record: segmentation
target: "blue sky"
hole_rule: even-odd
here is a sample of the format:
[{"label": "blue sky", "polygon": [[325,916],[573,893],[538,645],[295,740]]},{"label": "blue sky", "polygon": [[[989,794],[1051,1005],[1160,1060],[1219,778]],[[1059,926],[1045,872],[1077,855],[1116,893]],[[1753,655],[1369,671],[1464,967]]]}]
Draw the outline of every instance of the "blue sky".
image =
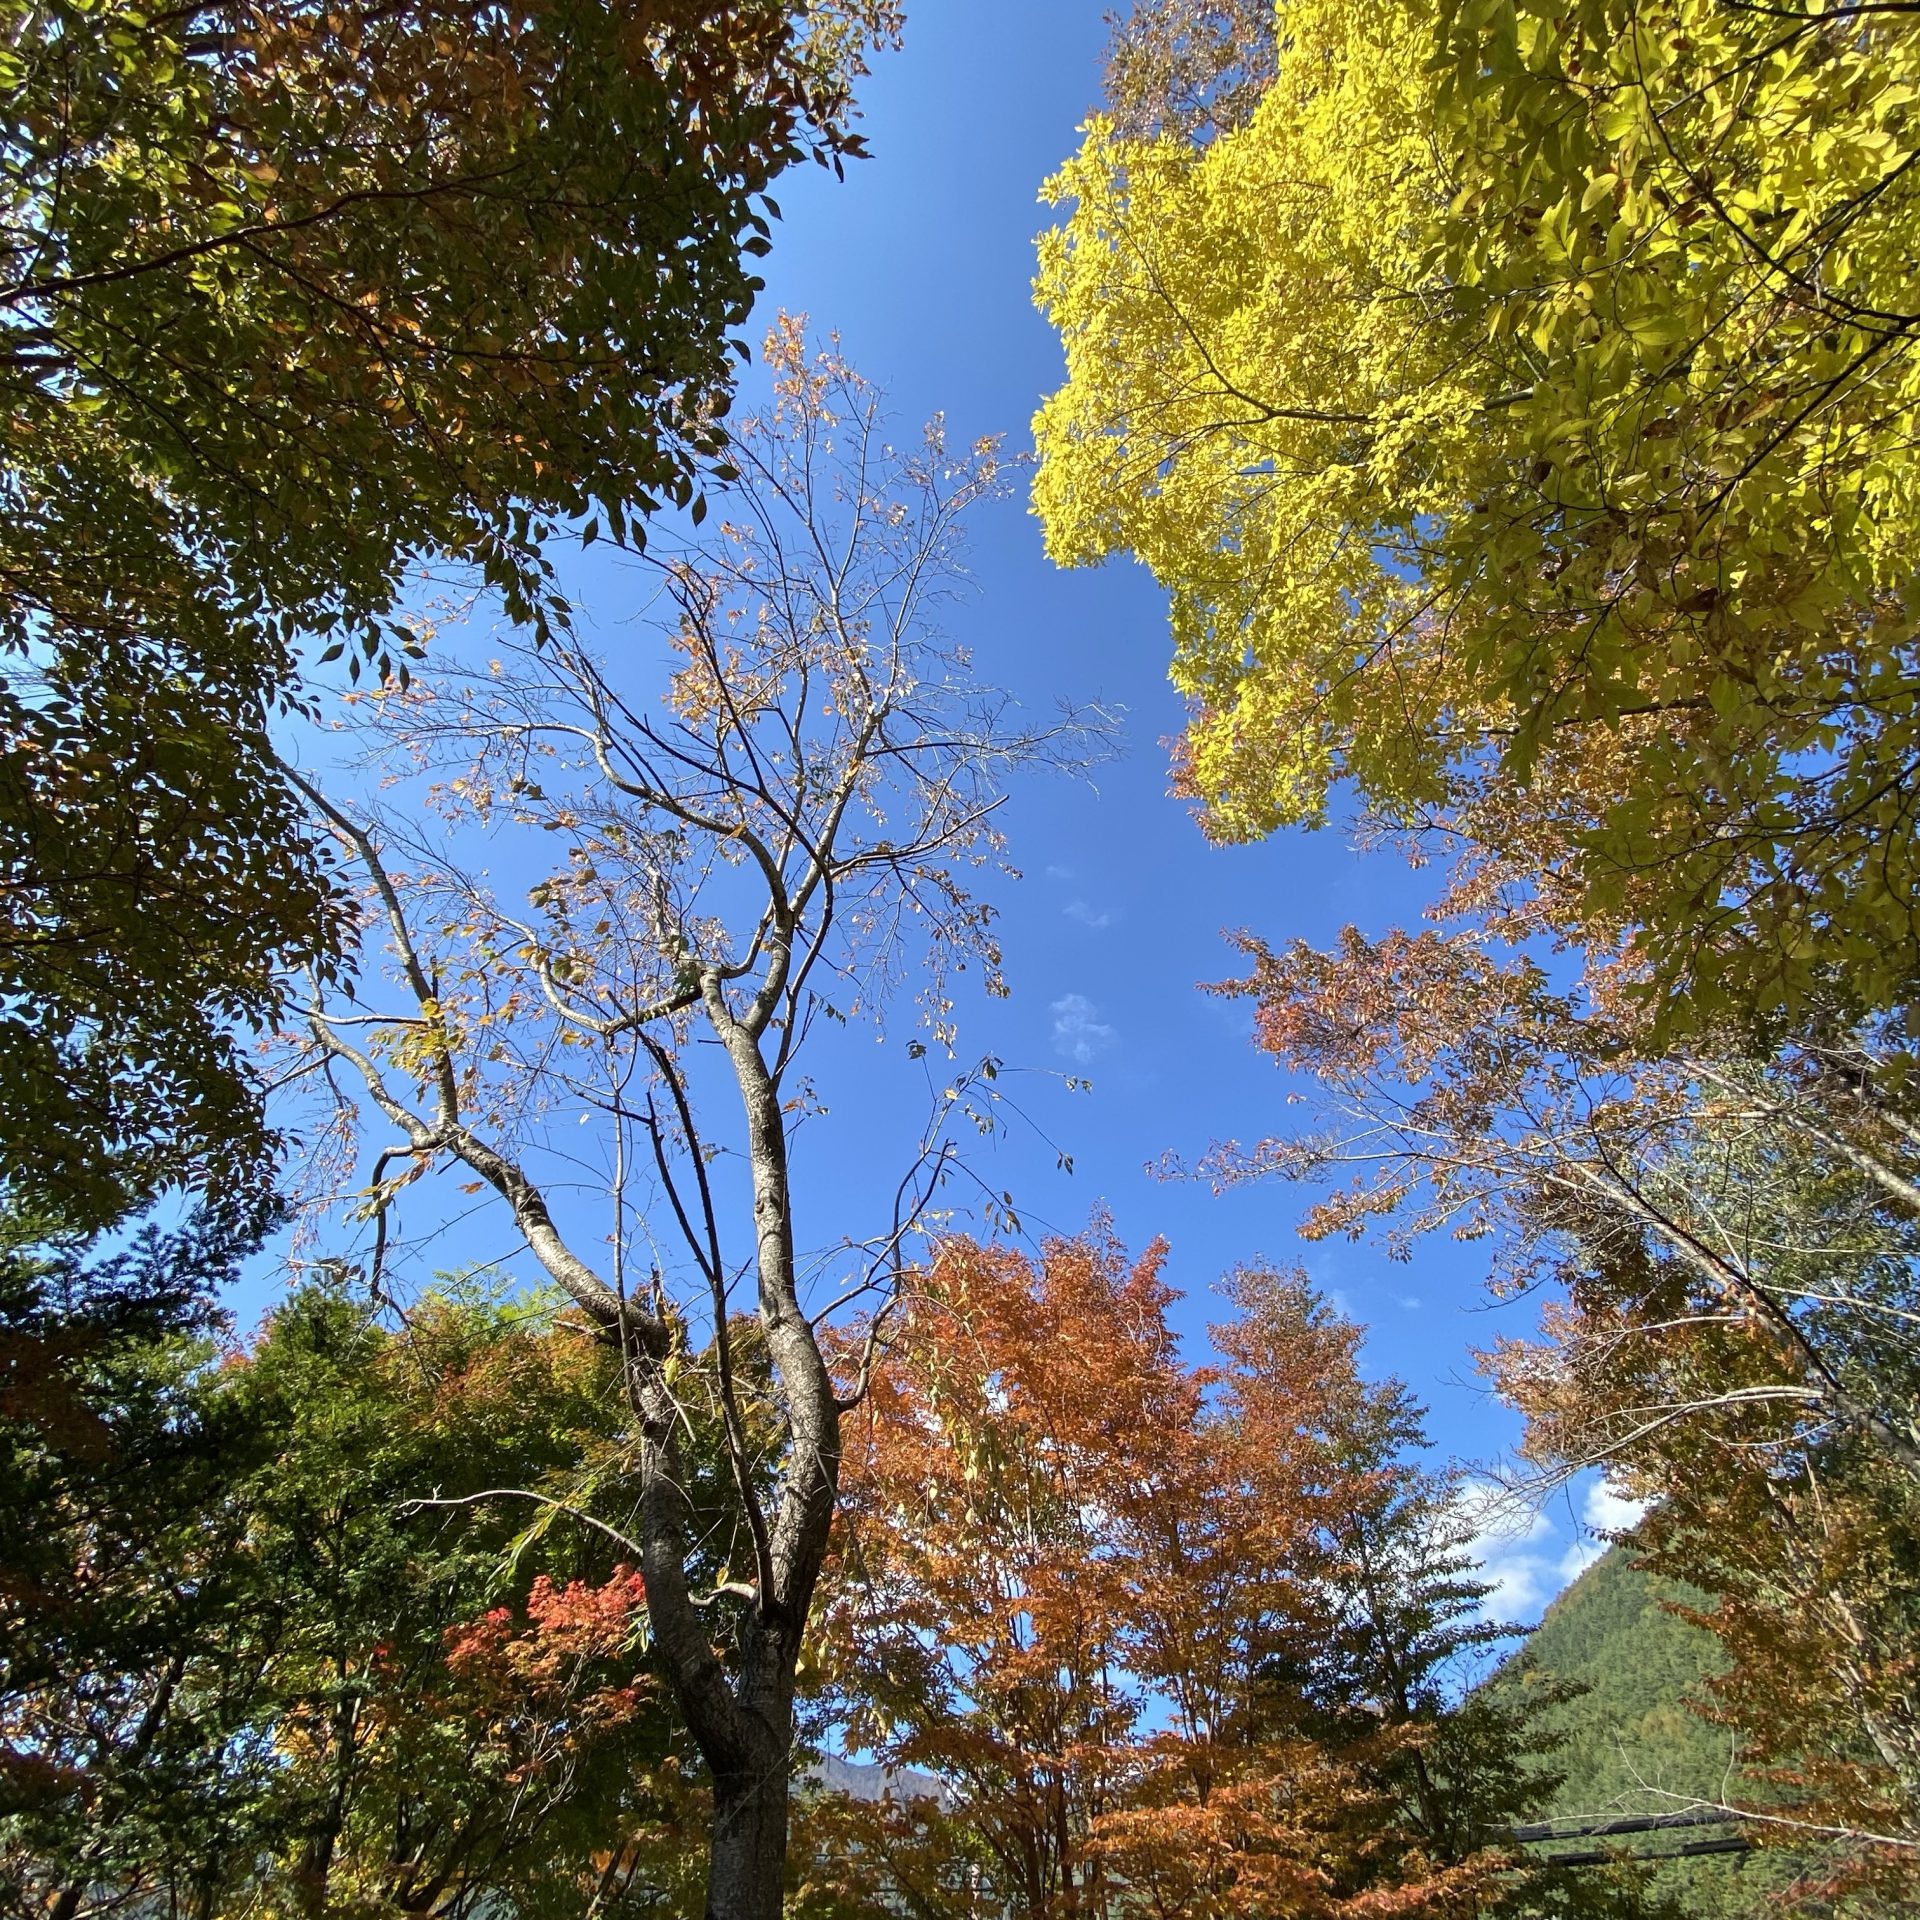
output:
[{"label": "blue sky", "polygon": [[[1480,1288],[1485,1256],[1440,1244],[1399,1265],[1362,1246],[1305,1246],[1293,1231],[1303,1196],[1274,1184],[1219,1195],[1147,1171],[1167,1153],[1195,1156],[1220,1137],[1257,1138],[1287,1125],[1283,1076],[1250,1046],[1247,1008],[1196,990],[1234,971],[1226,930],[1328,941],[1349,921],[1373,931],[1418,916],[1422,888],[1391,855],[1359,855],[1336,828],[1231,850],[1209,847],[1168,788],[1164,740],[1179,729],[1162,598],[1147,573],[1130,563],[1065,574],[1045,561],[1037,525],[1019,497],[983,511],[972,530],[973,595],[950,620],[987,680],[1042,709],[1060,695],[1125,708],[1125,752],[1090,784],[1038,779],[1016,788],[1002,821],[1023,880],[997,893],[1011,1001],[970,1007],[962,1053],[990,1052],[1033,1076],[1009,1081],[1034,1122],[972,1155],[982,1181],[1009,1193],[1033,1230],[1077,1231],[1101,1207],[1130,1246],[1167,1236],[1186,1335],[1202,1341],[1213,1280],[1242,1260],[1297,1261],[1369,1330],[1368,1367],[1403,1377],[1430,1407],[1437,1451],[1476,1459],[1498,1455],[1517,1430],[1474,1376],[1469,1349],[1518,1328],[1512,1309],[1491,1313]],[[891,396],[904,432],[941,410],[957,442],[993,433],[1024,449],[1034,407],[1062,373],[1058,345],[1029,298],[1040,181],[1076,144],[1075,127],[1095,103],[1105,31],[1102,0],[914,0],[904,52],[883,58],[863,95],[872,160],[784,181],[764,309],[803,312]],[[889,1189],[903,1131],[924,1094],[894,1048],[835,1054],[830,1115],[803,1143],[797,1173],[822,1235],[859,1230],[857,1216]],[[1619,1517],[1586,1489],[1486,1546],[1502,1609],[1527,1618],[1593,1550],[1580,1521]],[[570,578],[591,629],[617,630],[621,577],[596,552]],[[437,1237],[433,1265],[496,1257],[511,1245],[502,1223],[482,1213]],[[1090,1078],[1091,1092],[1068,1093],[1065,1075]],[[1070,1177],[1056,1167],[1055,1143],[1074,1159]]]}]

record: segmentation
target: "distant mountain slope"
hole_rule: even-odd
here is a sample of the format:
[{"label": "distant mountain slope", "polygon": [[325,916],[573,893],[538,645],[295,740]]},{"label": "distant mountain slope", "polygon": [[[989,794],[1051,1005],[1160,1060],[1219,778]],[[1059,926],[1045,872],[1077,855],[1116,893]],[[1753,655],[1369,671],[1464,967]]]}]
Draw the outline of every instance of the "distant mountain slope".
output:
[{"label": "distant mountain slope", "polygon": [[[1674,1615],[1662,1601],[1704,1606],[1706,1597],[1634,1570],[1629,1551],[1614,1547],[1556,1599],[1523,1647],[1486,1684],[1530,1688],[1549,1678],[1575,1681],[1588,1689],[1578,1699],[1544,1710],[1540,1722],[1566,1738],[1550,1765],[1567,1776],[1547,1811],[1553,1818],[1672,1811],[1678,1803],[1670,1795],[1737,1801],[1753,1791],[1734,1765],[1734,1736],[1688,1710],[1722,1661],[1713,1636]],[[1762,1911],[1766,1895],[1792,1879],[1792,1864],[1779,1855],[1677,1861],[1656,1870],[1655,1888],[1674,1894],[1690,1920],[1743,1920]],[[1637,1851],[1655,1851],[1660,1843],[1652,1837],[1627,1843]]]},{"label": "distant mountain slope", "polygon": [[1684,1704],[1723,1663],[1713,1637],[1667,1610],[1664,1600],[1705,1607],[1708,1598],[1634,1570],[1628,1553],[1615,1547],[1589,1568],[1553,1604],[1502,1678],[1526,1685],[1531,1673],[1573,1680],[1589,1689],[1581,1698],[1543,1716],[1568,1741],[1554,1763],[1568,1775],[1555,1810],[1572,1813],[1651,1813],[1671,1807],[1657,1790],[1717,1800],[1728,1796],[1731,1735],[1689,1712]]},{"label": "distant mountain slope", "polygon": [[950,1806],[951,1796],[944,1782],[933,1775],[914,1770],[852,1761],[826,1752],[804,1770],[803,1779],[827,1791],[845,1793],[855,1801],[874,1802],[889,1797],[901,1801],[932,1798]]}]

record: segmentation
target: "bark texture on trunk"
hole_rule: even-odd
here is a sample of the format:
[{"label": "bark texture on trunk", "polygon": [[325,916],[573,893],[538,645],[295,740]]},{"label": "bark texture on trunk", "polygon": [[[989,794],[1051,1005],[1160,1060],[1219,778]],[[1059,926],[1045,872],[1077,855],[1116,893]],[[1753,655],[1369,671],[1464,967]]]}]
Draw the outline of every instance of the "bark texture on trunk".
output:
[{"label": "bark texture on trunk", "polygon": [[788,1789],[783,1758],[777,1779],[716,1781],[709,1881],[704,1920],[778,1920],[782,1910],[788,1821]]},{"label": "bark texture on trunk", "polygon": [[783,1905],[789,1815],[793,1653],[784,1645],[753,1645],[765,1638],[750,1620],[743,1635],[749,1670],[761,1666],[760,1687],[743,1690],[746,1765],[714,1769],[714,1807],[705,1920],[779,1920]]}]

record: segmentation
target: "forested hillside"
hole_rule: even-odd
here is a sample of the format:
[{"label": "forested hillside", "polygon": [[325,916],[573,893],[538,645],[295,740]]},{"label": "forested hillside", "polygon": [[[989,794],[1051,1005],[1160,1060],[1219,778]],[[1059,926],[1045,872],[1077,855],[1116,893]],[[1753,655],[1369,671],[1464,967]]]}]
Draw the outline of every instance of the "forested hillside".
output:
[{"label": "forested hillside", "polygon": [[[1555,1601],[1524,1646],[1490,1683],[1495,1687],[1538,1688],[1553,1680],[1574,1682],[1586,1691],[1541,1713],[1541,1723],[1565,1739],[1550,1763],[1566,1776],[1548,1805],[1554,1818],[1672,1812],[1691,1799],[1749,1804],[1757,1786],[1740,1768],[1738,1736],[1689,1709],[1726,1662],[1713,1636],[1672,1612],[1668,1603],[1705,1604],[1707,1597],[1637,1569],[1630,1549],[1612,1548]],[[1795,1866],[1783,1856],[1769,1854],[1675,1861],[1652,1876],[1655,1893],[1674,1895],[1686,1914],[1725,1920],[1764,1910],[1767,1895],[1791,1881]],[[1623,1843],[1637,1852],[1661,1850],[1660,1838],[1637,1836]]]}]

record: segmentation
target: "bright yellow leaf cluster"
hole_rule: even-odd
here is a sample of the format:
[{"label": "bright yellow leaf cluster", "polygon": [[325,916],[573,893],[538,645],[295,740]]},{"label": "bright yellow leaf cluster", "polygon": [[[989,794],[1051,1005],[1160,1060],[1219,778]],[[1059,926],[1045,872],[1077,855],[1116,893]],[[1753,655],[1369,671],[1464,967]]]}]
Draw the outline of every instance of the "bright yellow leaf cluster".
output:
[{"label": "bright yellow leaf cluster", "polygon": [[1321,815],[1336,780],[1402,817],[1505,783],[1562,849],[1586,930],[1667,937],[1669,997],[1768,1011],[1838,990],[1863,1007],[1901,1005],[1912,986],[1920,873],[1910,815],[1920,783],[1919,541],[1920,16],[1854,9],[1736,10],[1717,0],[1392,0],[1374,8],[1298,0],[1280,7],[1278,76],[1242,122],[1205,139],[1125,139],[1098,119],[1046,195],[1071,214],[1042,240],[1038,296],[1066,346],[1068,381],[1039,414],[1035,502],[1055,558],[1072,565],[1131,550],[1170,591],[1177,682],[1194,702],[1190,769],[1216,833],[1244,838]]}]

